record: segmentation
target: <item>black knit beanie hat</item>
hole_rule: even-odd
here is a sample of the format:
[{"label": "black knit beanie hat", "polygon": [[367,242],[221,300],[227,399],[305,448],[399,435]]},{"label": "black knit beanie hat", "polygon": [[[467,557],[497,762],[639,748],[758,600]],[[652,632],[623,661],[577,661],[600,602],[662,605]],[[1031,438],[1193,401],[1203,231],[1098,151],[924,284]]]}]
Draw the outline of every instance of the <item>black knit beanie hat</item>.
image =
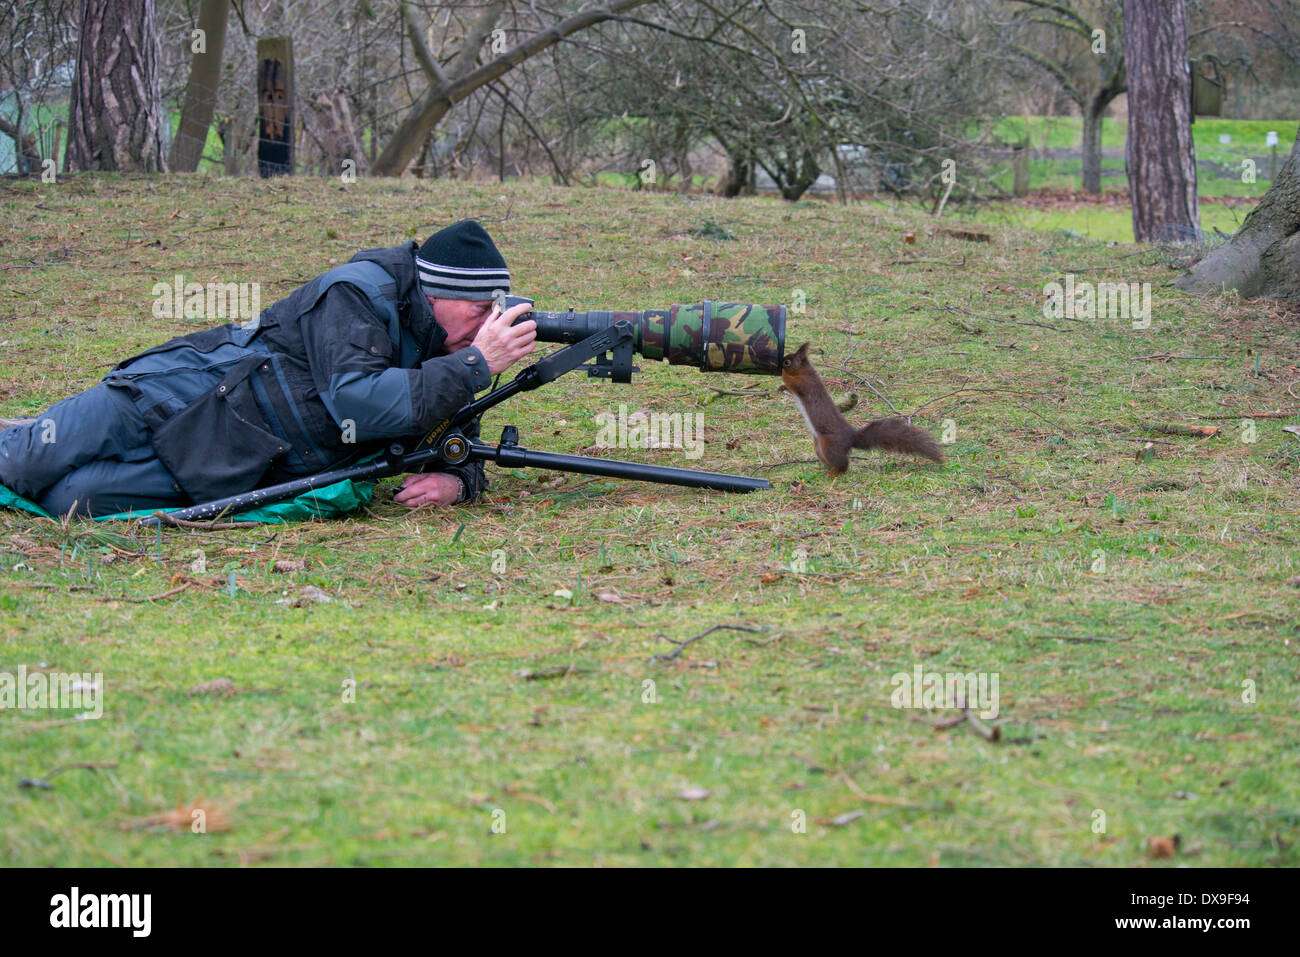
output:
[{"label": "black knit beanie hat", "polygon": [[480,224],[472,220],[463,220],[434,233],[416,253],[415,260],[422,292],[430,297],[465,300],[491,300],[498,291],[509,293],[509,273],[506,263],[489,235]]}]

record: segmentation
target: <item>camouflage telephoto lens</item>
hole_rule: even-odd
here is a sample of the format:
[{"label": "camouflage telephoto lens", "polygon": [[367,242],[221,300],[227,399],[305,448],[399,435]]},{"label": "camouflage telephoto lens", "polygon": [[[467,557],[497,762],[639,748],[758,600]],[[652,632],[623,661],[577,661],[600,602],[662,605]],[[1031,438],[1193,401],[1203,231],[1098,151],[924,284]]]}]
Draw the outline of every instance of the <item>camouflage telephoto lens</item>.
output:
[{"label": "camouflage telephoto lens", "polygon": [[517,319],[537,321],[539,341],[572,343],[603,330],[613,323],[624,319],[633,326],[633,350],[647,359],[664,360],[671,364],[698,367],[701,371],[758,374],[780,374],[785,341],[786,307],[705,301],[695,305],[675,305],[663,310],[560,312],[533,311]]}]

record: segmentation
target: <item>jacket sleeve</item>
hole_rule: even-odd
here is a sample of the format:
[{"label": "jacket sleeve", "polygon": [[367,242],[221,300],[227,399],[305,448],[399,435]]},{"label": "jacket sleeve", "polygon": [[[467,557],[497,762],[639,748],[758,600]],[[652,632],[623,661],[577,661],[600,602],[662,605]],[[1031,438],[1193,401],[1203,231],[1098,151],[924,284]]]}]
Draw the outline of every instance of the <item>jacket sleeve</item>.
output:
[{"label": "jacket sleeve", "polygon": [[431,358],[412,370],[397,367],[396,351],[382,318],[374,312],[364,294],[346,282],[332,286],[311,311],[299,321],[307,358],[318,394],[340,429],[352,429],[357,443],[427,433],[492,383],[484,356],[473,346],[446,356]]}]

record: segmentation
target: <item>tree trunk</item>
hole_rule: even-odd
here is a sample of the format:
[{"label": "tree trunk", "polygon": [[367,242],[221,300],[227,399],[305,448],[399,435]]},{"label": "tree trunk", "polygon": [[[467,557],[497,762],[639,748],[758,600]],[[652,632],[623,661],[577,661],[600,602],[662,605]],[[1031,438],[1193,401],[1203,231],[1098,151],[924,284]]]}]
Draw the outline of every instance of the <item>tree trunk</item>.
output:
[{"label": "tree trunk", "polygon": [[1191,78],[1187,47],[1185,0],[1124,0],[1123,41],[1127,76],[1129,121],[1126,159],[1135,241],[1145,242],[1162,237],[1166,225],[1183,226],[1199,232],[1195,158],[1191,134]]},{"label": "tree trunk", "polygon": [[773,179],[784,200],[791,202],[797,201],[817,180],[821,174],[821,168],[810,150],[792,147],[789,153],[782,155],[778,153],[770,166],[761,160],[758,161]]},{"label": "tree trunk", "polygon": [[727,150],[728,164],[726,171],[717,188],[718,194],[724,197],[733,198],[741,194],[752,195],[750,185],[754,168],[753,156],[746,152]]},{"label": "tree trunk", "polygon": [[179,172],[193,172],[197,170],[204,149],[216,102],[223,61],[223,55],[230,0],[201,0],[197,25],[204,35],[204,52],[192,52],[191,71],[187,87],[177,135],[173,143],[170,158],[170,169]]},{"label": "tree trunk", "polygon": [[1264,196],[1229,243],[1212,251],[1188,273],[1175,280],[1175,285],[1186,291],[1206,295],[1234,289],[1247,298],[1263,296],[1300,303],[1300,136],[1288,159]]},{"label": "tree trunk", "polygon": [[64,170],[109,170],[153,173],[167,171],[163,147],[163,114],[158,69],[159,45],[155,27],[155,0],[81,0],[79,47],[69,106],[69,133]]},{"label": "tree trunk", "polygon": [[1082,184],[1084,191],[1093,194],[1101,194],[1102,136],[1102,122],[1109,102],[1098,97],[1094,97],[1083,105],[1082,174]]}]

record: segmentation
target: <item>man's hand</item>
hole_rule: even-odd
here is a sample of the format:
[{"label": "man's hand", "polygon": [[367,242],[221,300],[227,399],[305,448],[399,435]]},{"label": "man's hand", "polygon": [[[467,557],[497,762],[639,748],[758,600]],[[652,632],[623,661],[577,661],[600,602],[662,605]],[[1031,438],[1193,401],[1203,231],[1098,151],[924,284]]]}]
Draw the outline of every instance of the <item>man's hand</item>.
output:
[{"label": "man's hand", "polygon": [[422,474],[410,474],[405,477],[402,488],[394,497],[394,501],[412,508],[430,504],[448,506],[456,503],[461,493],[461,480],[449,473],[433,472]]},{"label": "man's hand", "polygon": [[497,305],[479,330],[471,345],[479,350],[488,364],[489,371],[493,376],[500,373],[534,350],[536,339],[536,323],[530,320],[517,326],[512,325],[515,319],[534,308],[529,303],[522,303],[502,313]]}]

